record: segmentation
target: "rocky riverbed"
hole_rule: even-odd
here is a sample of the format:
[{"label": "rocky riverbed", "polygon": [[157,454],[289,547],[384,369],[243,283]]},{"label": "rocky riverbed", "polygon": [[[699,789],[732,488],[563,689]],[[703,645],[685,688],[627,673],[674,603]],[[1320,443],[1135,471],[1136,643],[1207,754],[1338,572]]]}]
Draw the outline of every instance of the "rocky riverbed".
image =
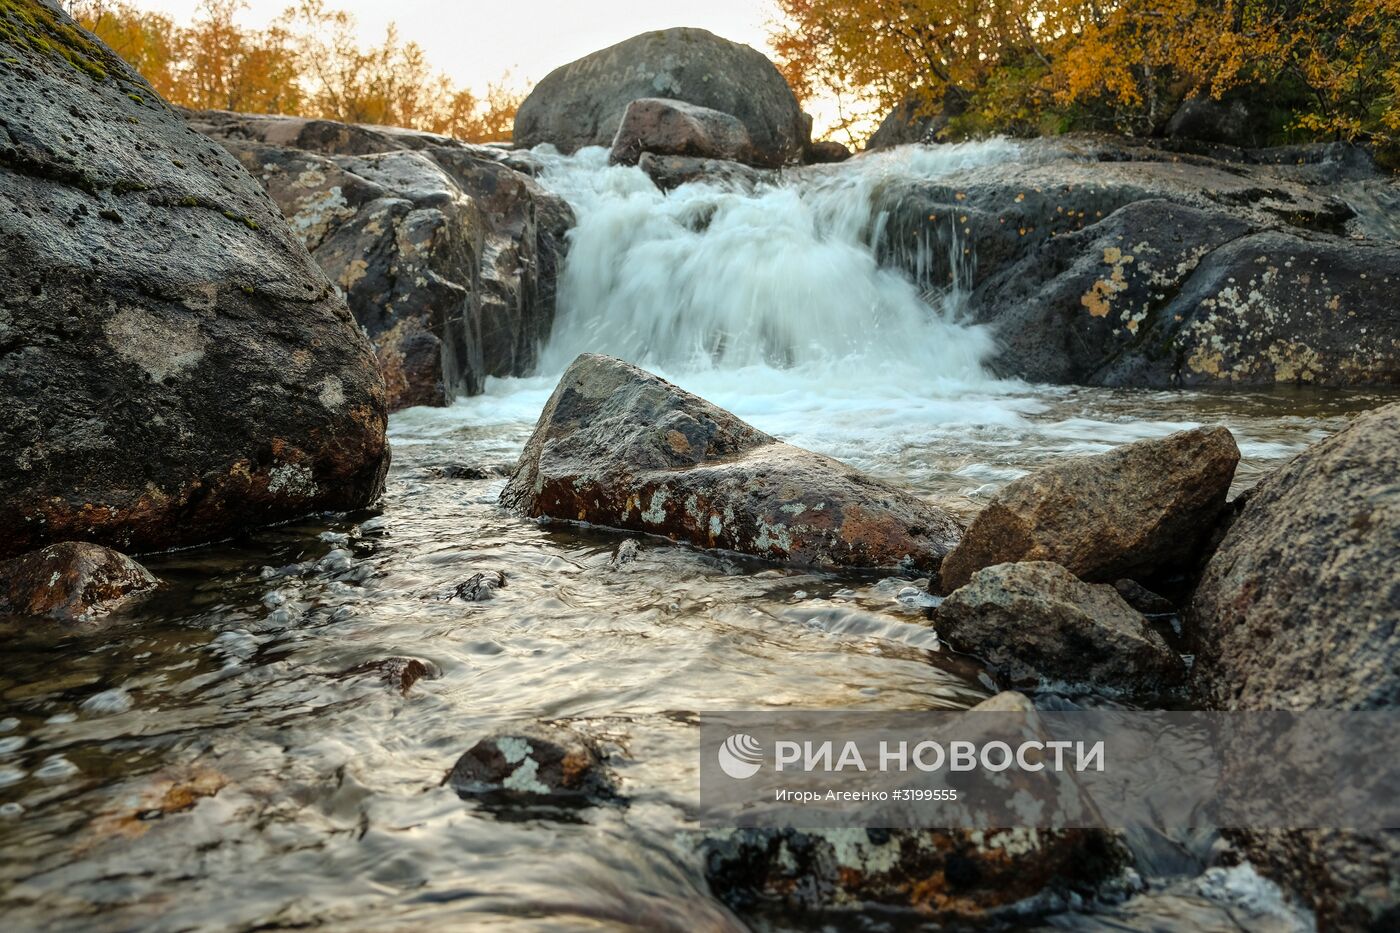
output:
[{"label": "rocky riverbed", "polygon": [[1386,709],[1396,705],[1398,380],[1396,182],[1353,147],[1247,150],[1181,140],[1070,139],[901,148],[855,156],[814,145],[792,94],[763,56],[696,29],[647,34],[559,69],[522,106],[515,150],[386,127],[168,108],[128,66],[43,1],[5,5],[0,117],[0,463],[0,902],[13,925],[60,929],[603,925],[675,930],[951,924],[992,929],[1388,929],[1399,903],[1394,835],[1332,832],[736,831],[702,827],[695,816],[697,715],[705,710]]}]

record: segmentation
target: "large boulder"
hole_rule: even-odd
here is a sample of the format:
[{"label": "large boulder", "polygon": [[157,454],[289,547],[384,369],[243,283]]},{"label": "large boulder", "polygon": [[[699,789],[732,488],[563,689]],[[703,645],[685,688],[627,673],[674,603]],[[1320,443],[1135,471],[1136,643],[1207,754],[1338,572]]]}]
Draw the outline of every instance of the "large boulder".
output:
[{"label": "large boulder", "polygon": [[1400,280],[1400,251],[1393,217],[1400,204],[1400,189],[1361,150],[1338,145],[1251,151],[1175,141],[1144,142],[1078,137],[1025,142],[1004,162],[960,170],[933,180],[885,180],[876,198],[889,215],[878,246],[883,262],[906,268],[923,287],[942,289],[951,281],[970,291],[969,314],[999,338],[990,366],[1000,374],[1047,382],[1105,385],[1386,385],[1400,383],[1400,322],[1390,297]]},{"label": "large boulder", "polygon": [[612,144],[610,160],[613,164],[635,165],[643,152],[745,162],[752,161],[752,143],[743,123],[729,114],[675,100],[660,98],[642,98],[629,103]]},{"label": "large boulder", "polygon": [[266,188],[317,261],[344,294],[355,317],[371,337],[388,386],[391,410],[416,405],[447,405],[456,394],[479,394],[487,377],[530,373],[553,323],[555,284],[573,214],[567,205],[503,159],[501,151],[388,127],[363,127],[291,118],[203,112],[190,115],[191,125],[221,141]]},{"label": "large boulder", "polygon": [[967,584],[954,591],[937,609],[934,623],[940,636],[959,651],[979,656],[993,675],[1007,684],[1033,686],[1046,682],[1068,682],[1117,691],[1158,690],[1180,682],[1184,674],[1183,662],[1139,612],[1127,604],[1112,585],[1085,583],[1058,564],[1036,561],[995,565],[977,572]]},{"label": "large boulder", "polygon": [[790,88],[772,63],[758,51],[697,28],[676,28],[642,34],[555,69],[537,84],[519,108],[514,125],[514,144],[527,148],[548,142],[567,154],[585,146],[611,146],[628,106],[637,99],[665,97],[733,115],[745,126],[753,145],[752,162],[774,166],[798,160],[808,137],[803,116]]},{"label": "large boulder", "polygon": [[62,542],[0,563],[0,612],[47,618],[67,622],[87,621],[112,610],[131,597],[155,588],[159,582],[147,569],[125,555],[99,545],[83,542]]},{"label": "large boulder", "polygon": [[702,547],[726,549],[799,565],[904,568],[934,572],[961,532],[958,522],[943,510],[829,458],[779,442],[718,407],[626,362],[586,353],[572,363],[549,400],[500,500],[523,515],[576,521],[665,536]]},{"label": "large boulder", "polygon": [[22,553],[56,540],[88,540],[137,552],[202,542],[314,511],[364,507],[379,496],[388,460],[385,391],[370,348],[340,297],[256,182],[219,146],[193,133],[133,70],[59,11],[33,0],[0,6],[5,46],[0,73],[0,399],[0,557]]},{"label": "large boulder", "polygon": [[1206,567],[1188,610],[1188,627],[1196,652],[1194,683],[1204,702],[1222,709],[1374,709],[1400,706],[1400,642],[1394,627],[1400,619],[1400,576],[1395,572],[1400,552],[1400,403],[1363,415],[1341,432],[1308,449],[1257,485]]},{"label": "large boulder", "polygon": [[[1305,451],[1257,485],[1206,567],[1189,608],[1186,627],[1196,654],[1193,683],[1204,704],[1227,710],[1389,710],[1400,704],[1400,578],[1395,571],[1400,548],[1400,403],[1362,415],[1342,431]],[[1400,913],[1400,832],[1360,833],[1324,830],[1232,832],[1231,837],[1249,860],[1315,909],[1322,924],[1335,929],[1394,929]]]},{"label": "large boulder", "polygon": [[945,558],[939,578],[944,593],[965,585],[978,570],[1007,562],[1051,560],[1087,581],[1109,583],[1125,577],[1142,581],[1169,577],[1195,569],[1201,550],[1221,516],[1239,458],[1238,448],[1231,433],[1223,427],[1205,427],[1127,444],[1103,454],[1065,460],[1018,479],[1003,487],[973,520],[957,547]]}]

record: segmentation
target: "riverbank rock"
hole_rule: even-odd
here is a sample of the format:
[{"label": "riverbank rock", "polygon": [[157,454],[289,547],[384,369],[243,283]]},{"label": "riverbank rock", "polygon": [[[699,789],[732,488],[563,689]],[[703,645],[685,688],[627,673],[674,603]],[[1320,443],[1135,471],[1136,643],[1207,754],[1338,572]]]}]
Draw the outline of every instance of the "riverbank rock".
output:
[{"label": "riverbank rock", "polygon": [[84,542],[62,542],[0,563],[0,612],[43,617],[65,622],[87,621],[114,609],[129,598],[157,587],[160,583],[148,570],[132,559],[105,547]]},{"label": "riverbank rock", "polygon": [[804,163],[809,164],[830,164],[843,162],[851,158],[852,153],[844,144],[833,140],[822,140],[813,142],[807,146],[804,155]]},{"label": "riverbank rock", "polygon": [[752,159],[752,143],[743,123],[729,114],[679,101],[660,98],[644,98],[630,102],[612,144],[610,162],[614,164],[635,165],[643,152],[745,162]]},{"label": "riverbank rock", "polygon": [[981,658],[992,675],[1008,684],[1030,686],[1055,681],[1087,684],[1116,691],[1159,690],[1181,682],[1185,672],[1183,661],[1111,585],[1084,583],[1060,565],[1042,561],[1001,564],[978,571],[967,584],[954,591],[938,608],[933,622],[940,636],[957,650]]},{"label": "riverbank rock", "polygon": [[700,842],[709,884],[720,898],[741,912],[857,910],[877,907],[915,910],[922,920],[963,927],[1036,913],[1035,899],[1055,895],[1086,894],[1123,867],[1126,856],[1110,834],[1094,830],[921,830],[845,828],[796,830],[739,829],[713,833]]},{"label": "riverbank rock", "polygon": [[1110,583],[1125,576],[1142,582],[1192,570],[1223,509],[1240,454],[1231,433],[1224,427],[1204,427],[1121,446],[1107,453],[1058,462],[1006,485],[973,520],[959,544],[945,559],[940,576],[942,592],[948,593],[967,584],[978,570],[998,564],[1023,561],[1052,561],[1087,581]]},{"label": "riverbank rock", "polygon": [[1348,427],[1297,456],[1258,484],[1206,567],[1188,610],[1188,631],[1196,650],[1195,685],[1205,703],[1221,709],[1376,709],[1400,706],[1400,642],[1393,627],[1400,618],[1400,578],[1395,571],[1400,548],[1400,403],[1361,415]]},{"label": "riverbank rock", "polygon": [[[1187,631],[1197,656],[1192,680],[1203,702],[1213,708],[1233,710],[1392,709],[1400,704],[1400,645],[1394,629],[1400,617],[1400,579],[1395,572],[1400,537],[1400,405],[1393,404],[1361,416],[1345,429],[1303,452],[1258,485],[1207,566],[1188,610]],[[1316,909],[1321,924],[1334,929],[1387,929],[1400,915],[1400,832],[1366,833],[1308,830],[1304,831],[1233,831],[1231,837],[1251,863]]]},{"label": "riverbank rock", "polygon": [[639,368],[610,357],[584,353],[568,368],[550,399],[500,500],[525,516],[577,521],[666,536],[702,547],[725,549],[798,565],[864,567],[907,567],[933,573],[960,535],[960,524],[945,511],[829,458],[779,442],[723,410]]},{"label": "riverbank rock", "polygon": [[529,799],[559,799],[615,796],[616,787],[603,762],[603,757],[593,741],[573,730],[557,726],[532,725],[492,735],[481,740],[459,758],[448,776],[448,782],[463,799],[475,796],[504,794]]},{"label": "riverbank rock", "polygon": [[317,510],[349,510],[378,498],[388,462],[385,393],[371,350],[340,298],[262,190],[223,149],[195,134],[122,60],[48,5],[25,0],[0,11],[7,33],[0,84],[0,390],[0,557],[20,554],[54,541],[87,540],[137,552],[201,543]]},{"label": "riverbank rock", "polygon": [[791,90],[774,65],[758,51],[696,28],[676,28],[642,34],[555,69],[537,84],[519,108],[514,125],[514,144],[528,148],[548,142],[567,154],[585,146],[612,146],[629,104],[641,98],[669,98],[734,116],[744,125],[752,143],[753,163],[774,166],[798,160],[807,137],[803,116]]},{"label": "riverbank rock", "polygon": [[390,127],[363,127],[294,118],[202,112],[189,115],[191,125],[222,143],[263,184],[319,264],[345,296],[356,319],[370,336],[389,390],[391,411],[415,405],[447,405],[456,394],[479,394],[487,377],[529,374],[553,323],[555,286],[573,211],[511,164],[500,150]]},{"label": "riverbank rock", "polygon": [[1014,157],[923,181],[900,179],[886,182],[876,200],[890,215],[878,248],[884,262],[906,269],[923,288],[942,289],[954,281],[970,291],[969,314],[996,334],[999,348],[989,363],[997,373],[1036,381],[1114,386],[1315,385],[1400,385],[1400,324],[1390,299],[1400,281],[1400,230],[1395,221],[1400,189],[1362,150],[1337,144],[1252,150],[1182,140],[1148,141],[1098,137],[1071,137],[1021,142]]}]

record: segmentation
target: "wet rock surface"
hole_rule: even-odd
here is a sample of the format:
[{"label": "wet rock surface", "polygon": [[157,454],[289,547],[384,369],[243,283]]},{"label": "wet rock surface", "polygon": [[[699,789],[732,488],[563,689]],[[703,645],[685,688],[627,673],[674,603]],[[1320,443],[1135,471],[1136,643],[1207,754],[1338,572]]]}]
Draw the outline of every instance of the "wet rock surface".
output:
[{"label": "wet rock surface", "polygon": [[391,408],[447,404],[454,395],[479,393],[486,377],[529,374],[553,323],[555,285],[564,249],[564,234],[573,222],[572,210],[519,169],[529,167],[504,151],[406,130],[217,112],[191,113],[190,125],[221,142],[263,184],[319,264],[343,292],[356,319],[370,335],[389,390]]},{"label": "wet rock surface", "polygon": [[1400,201],[1400,191],[1361,150],[1339,145],[1250,150],[1202,143],[1073,137],[1026,142],[1017,161],[960,172],[933,181],[889,183],[881,197],[891,213],[882,248],[885,261],[903,267],[929,287],[946,287],[955,278],[972,289],[970,311],[976,321],[992,325],[1000,344],[991,366],[1002,374],[1049,382],[1117,386],[1322,384],[1327,385],[1392,385],[1400,382],[1400,330],[1390,298],[1400,280],[1400,252],[1391,218]]},{"label": "wet rock surface", "polygon": [[1006,485],[973,520],[956,549],[944,561],[940,580],[945,594],[967,583],[976,571],[997,564],[1021,561],[1053,561],[1089,582],[1111,582],[1125,576],[1142,581],[1192,570],[1223,509],[1240,455],[1232,434],[1222,427],[1196,429],[1124,445],[1104,454],[1064,460]]},{"label": "wet rock surface", "polygon": [[391,657],[365,663],[351,669],[346,674],[364,676],[372,676],[405,694],[420,680],[426,679],[430,680],[438,678],[442,673],[433,662],[409,657]]},{"label": "wet rock surface", "polygon": [[814,142],[807,146],[804,155],[804,163],[809,164],[828,164],[844,162],[852,156],[852,152],[842,143],[832,140],[822,140]]},{"label": "wet rock surface", "polygon": [[669,98],[732,115],[744,125],[753,144],[753,161],[773,166],[798,160],[808,137],[803,115],[789,87],[774,65],[761,53],[701,29],[676,28],[642,34],[555,69],[536,85],[519,109],[514,126],[514,143],[527,148],[548,142],[566,153],[591,145],[611,146],[630,103],[641,98]]},{"label": "wet rock surface", "polygon": [[500,501],[527,517],[547,517],[662,535],[702,547],[730,550],[799,565],[863,567],[910,567],[934,572],[960,534],[960,524],[945,511],[829,458],[779,442],[719,408],[643,370],[613,358],[584,353],[569,367],[548,403]]},{"label": "wet rock surface", "polygon": [[669,191],[691,182],[711,181],[751,190],[762,182],[774,180],[776,173],[770,170],[756,169],[737,162],[688,156],[668,155],[645,152],[640,157],[638,164],[641,169],[661,191]]},{"label": "wet rock surface", "polygon": [[385,390],[369,347],[341,299],[262,190],[223,149],[193,133],[133,70],[54,9],[32,2],[25,17],[7,20],[19,31],[0,65],[0,392],[0,557],[16,555],[53,541],[88,540],[135,552],[203,542],[317,510],[344,510],[366,505],[380,494],[387,462]]},{"label": "wet rock surface", "polygon": [[711,889],[742,913],[770,910],[814,912],[838,909],[904,908],[916,911],[921,919],[962,927],[995,921],[1000,917],[1035,915],[1034,900],[1074,891],[1088,891],[1122,867],[1124,855],[1109,835],[1095,831],[1041,831],[1030,829],[971,831],[847,829],[781,830],[742,829],[714,833],[700,841]]},{"label": "wet rock surface", "polygon": [[[1189,607],[1187,630],[1197,656],[1192,680],[1201,700],[1209,707],[1228,710],[1389,709],[1400,703],[1400,646],[1394,634],[1400,615],[1400,580],[1394,570],[1400,549],[1400,405],[1393,404],[1360,416],[1347,428],[1301,453],[1257,486],[1207,566]],[[1400,912],[1400,832],[1236,831],[1230,834],[1244,856],[1315,909],[1322,923],[1337,929],[1381,929],[1393,926]]]},{"label": "wet rock surface", "polygon": [[1034,686],[1047,682],[1081,683],[1116,691],[1159,690],[1180,682],[1186,672],[1180,658],[1137,610],[1128,605],[1111,585],[1086,584],[1058,564],[1036,561],[998,565],[981,570],[939,606],[933,621],[940,637],[959,651],[980,657],[994,676],[1013,685]]},{"label": "wet rock surface", "polygon": [[681,101],[661,98],[642,98],[631,102],[625,111],[610,152],[610,161],[615,164],[635,165],[643,152],[745,162],[754,160],[753,144],[743,123],[732,115]]},{"label": "wet rock surface", "polygon": [[62,542],[0,563],[0,612],[48,618],[65,622],[88,621],[112,610],[131,597],[156,588],[160,582],[148,570],[127,556],[98,545],[82,542]]},{"label": "wet rock surface", "polygon": [[496,795],[533,799],[607,798],[616,795],[616,786],[604,763],[603,755],[591,739],[568,727],[536,724],[495,734],[479,741],[460,757],[448,776],[448,783],[463,798]]}]

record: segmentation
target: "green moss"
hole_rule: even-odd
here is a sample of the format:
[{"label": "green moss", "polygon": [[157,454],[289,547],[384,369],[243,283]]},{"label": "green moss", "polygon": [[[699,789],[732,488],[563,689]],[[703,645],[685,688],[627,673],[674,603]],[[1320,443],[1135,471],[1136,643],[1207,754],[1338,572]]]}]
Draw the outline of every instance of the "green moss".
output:
[{"label": "green moss", "polygon": [[107,54],[102,46],[74,25],[64,21],[53,11],[36,0],[0,0],[0,42],[16,48],[29,49],[47,56],[62,59],[75,69],[97,80],[105,80],[108,75],[103,63]]},{"label": "green moss", "polygon": [[133,101],[139,105],[144,105],[145,101],[141,96],[133,93],[128,93],[126,96]]}]

